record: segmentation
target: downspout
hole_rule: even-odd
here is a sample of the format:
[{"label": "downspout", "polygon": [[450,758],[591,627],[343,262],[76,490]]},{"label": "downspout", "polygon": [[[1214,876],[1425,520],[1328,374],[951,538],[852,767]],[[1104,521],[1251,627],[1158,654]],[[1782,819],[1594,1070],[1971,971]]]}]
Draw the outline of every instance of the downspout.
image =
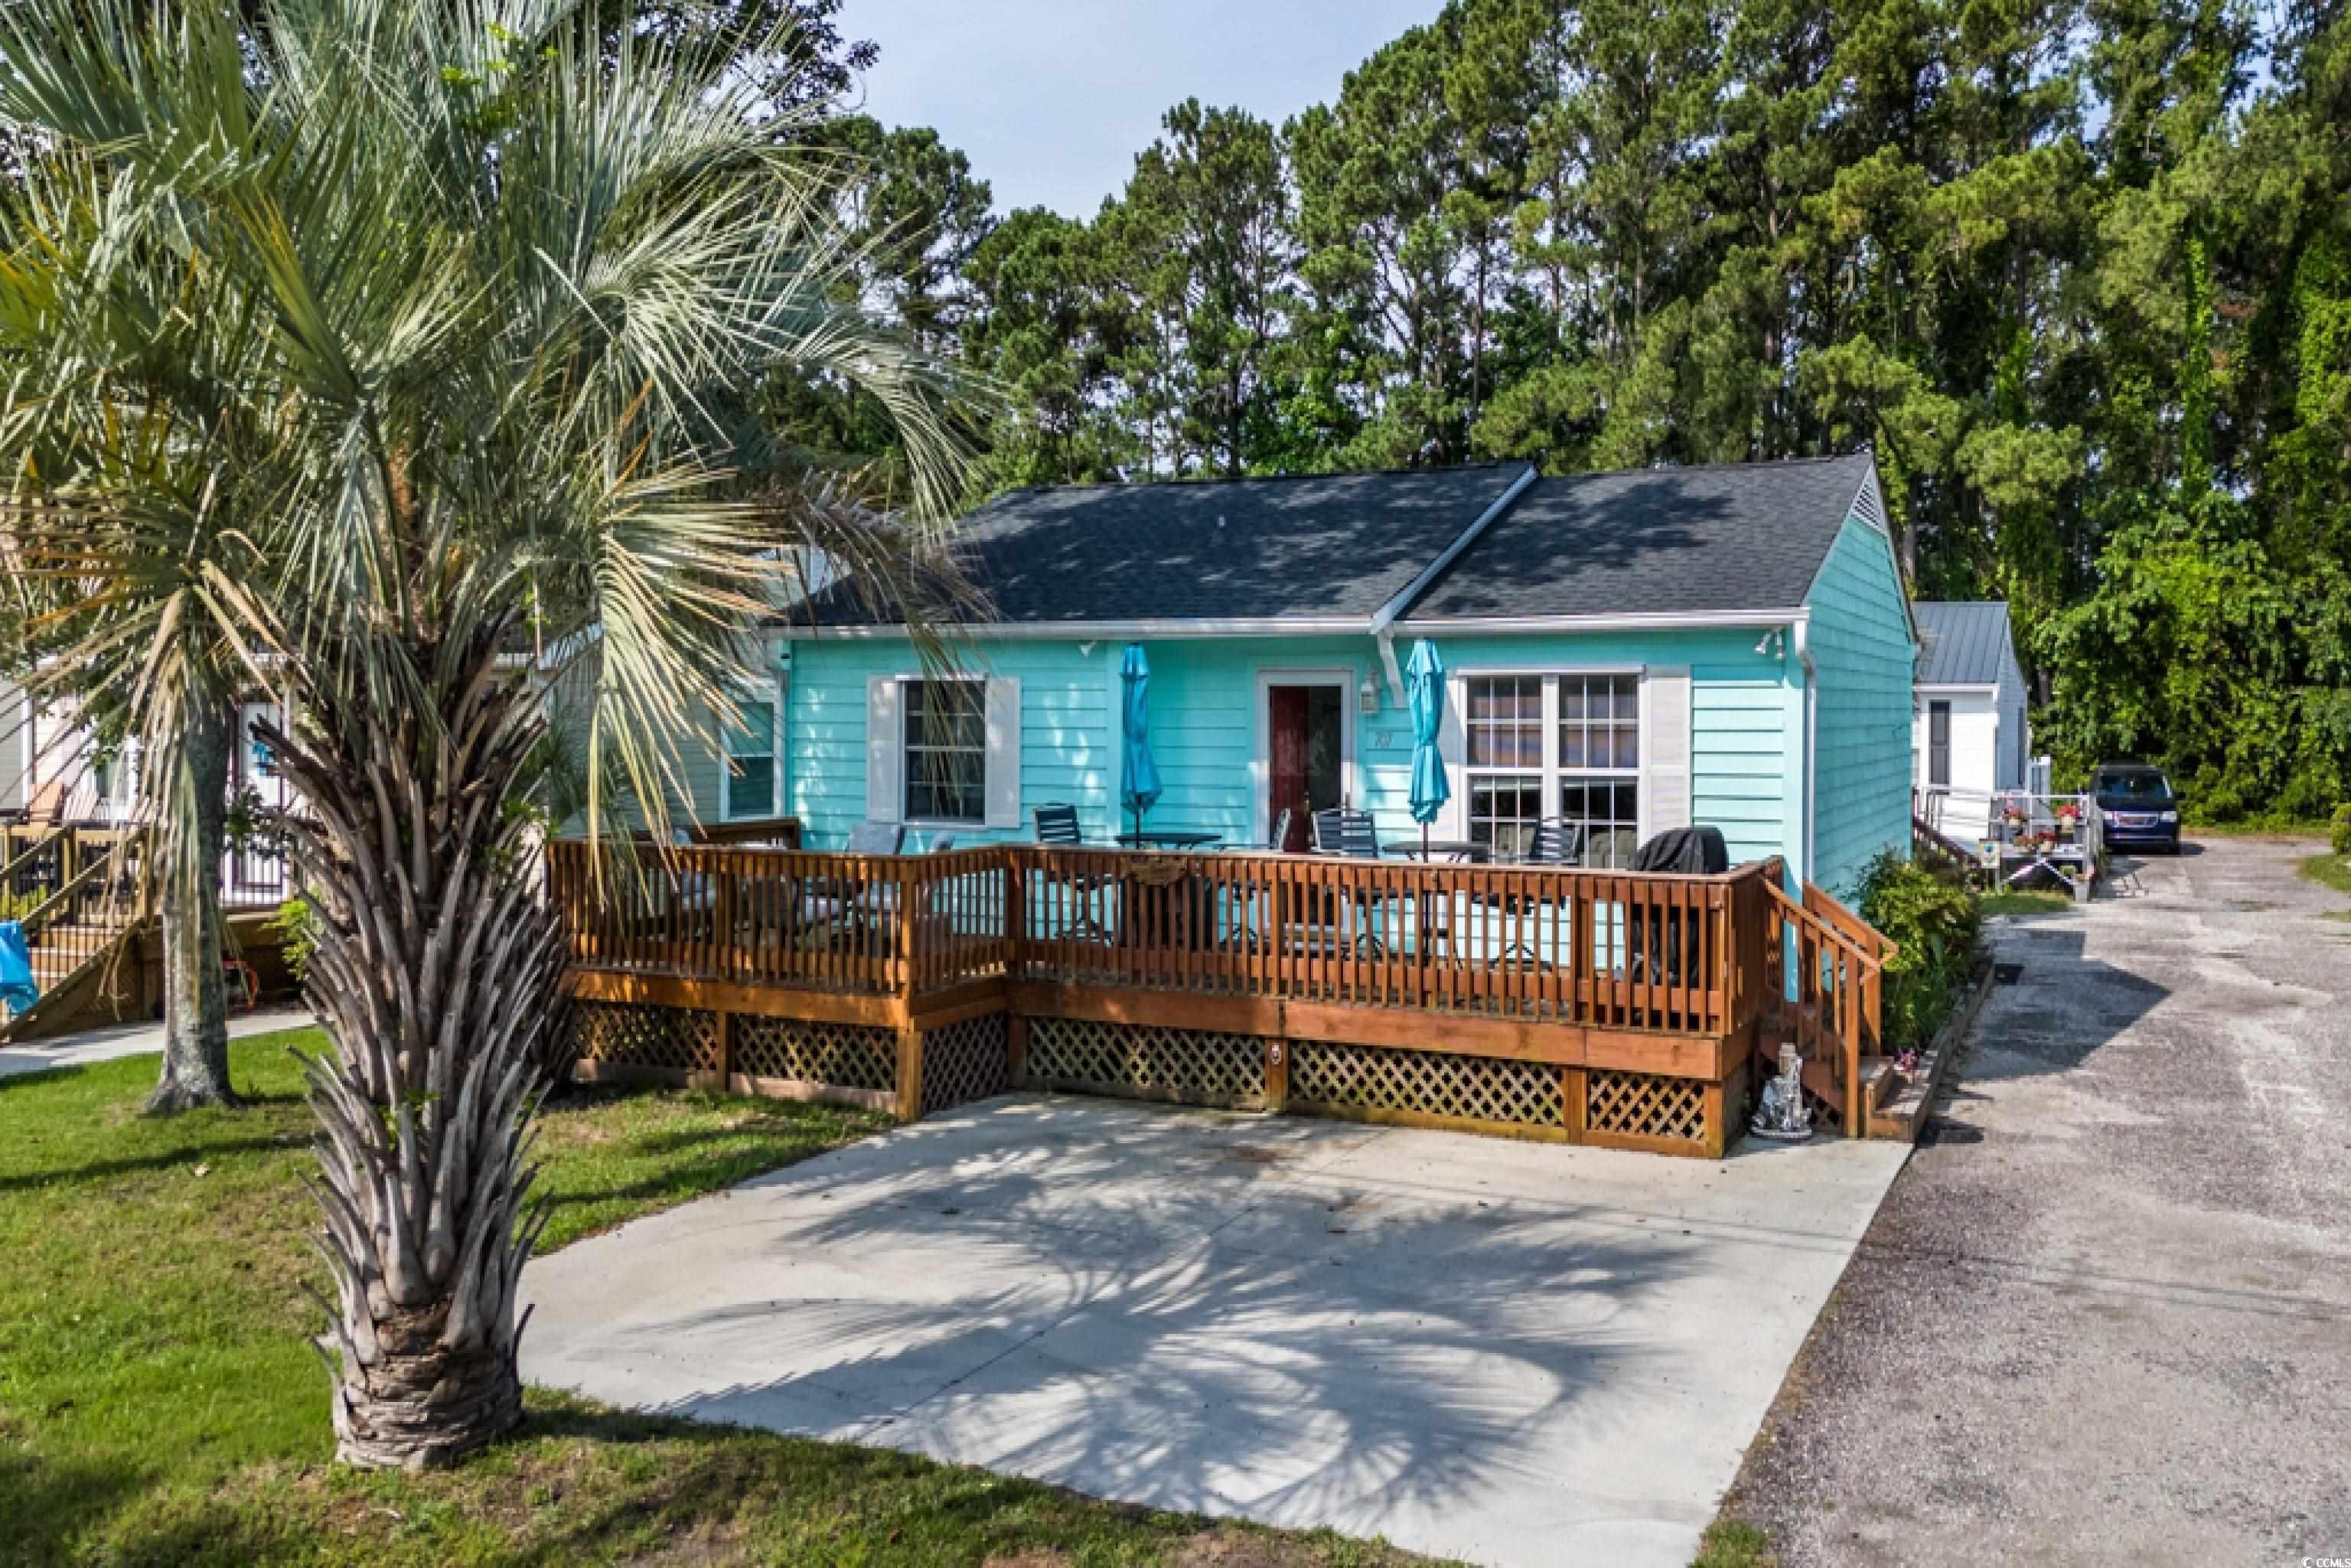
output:
[{"label": "downspout", "polygon": [[1817,810],[1817,667],[1808,647],[1808,619],[1792,623],[1792,647],[1805,679],[1803,700],[1803,778],[1804,807],[1802,827],[1801,881],[1809,883],[1813,878]]},{"label": "downspout", "polygon": [[1538,471],[1531,463],[1524,465],[1500,494],[1404,588],[1374,613],[1368,626],[1378,648],[1394,706],[1402,707],[1405,701],[1400,667],[1395,653],[1393,624],[1444,571],[1471,546],[1495,519],[1501,516],[1536,481]]},{"label": "downspout", "polygon": [[790,785],[792,649],[789,641],[778,636],[769,639],[769,661],[774,675],[777,700],[777,720],[774,810],[778,816],[792,816],[792,796]]},{"label": "downspout", "polygon": [[1375,643],[1391,695],[1392,706],[1400,709],[1405,703],[1402,674],[1395,647],[1394,632],[1384,628],[1374,633]]}]

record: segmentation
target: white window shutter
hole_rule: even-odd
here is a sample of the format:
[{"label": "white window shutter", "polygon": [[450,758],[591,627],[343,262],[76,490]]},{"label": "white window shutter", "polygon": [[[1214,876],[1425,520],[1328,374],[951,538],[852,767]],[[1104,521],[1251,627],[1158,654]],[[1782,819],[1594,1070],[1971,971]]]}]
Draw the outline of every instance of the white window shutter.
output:
[{"label": "white window shutter", "polygon": [[1463,675],[1448,674],[1446,680],[1444,706],[1440,716],[1438,745],[1450,791],[1436,826],[1438,835],[1455,841],[1468,838],[1468,780],[1465,773],[1467,681]]},{"label": "white window shutter", "polygon": [[989,677],[986,684],[985,826],[991,830],[1018,829],[1022,821],[1021,768],[1021,682],[1016,677]]},{"label": "white window shutter", "polygon": [[1645,670],[1641,702],[1646,721],[1642,788],[1646,834],[1692,826],[1691,712],[1691,677],[1688,668],[1659,668]]},{"label": "white window shutter", "polygon": [[903,820],[903,793],[901,773],[903,756],[902,684],[895,676],[879,675],[869,678],[867,732],[866,818],[876,822],[895,822]]}]

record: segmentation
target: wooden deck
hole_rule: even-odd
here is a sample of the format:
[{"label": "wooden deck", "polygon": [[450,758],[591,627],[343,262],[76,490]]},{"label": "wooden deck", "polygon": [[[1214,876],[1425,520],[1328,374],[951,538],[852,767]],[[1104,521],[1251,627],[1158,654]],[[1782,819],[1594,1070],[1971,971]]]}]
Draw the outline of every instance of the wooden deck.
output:
[{"label": "wooden deck", "polygon": [[1857,1134],[1871,1107],[1882,941],[1816,888],[1788,895],[1777,860],[1709,878],[1239,853],[1172,853],[1001,844],[917,858],[708,847],[604,846],[565,841],[549,846],[549,890],[570,932],[572,1022],[583,1074],[726,1084],[747,1092],[845,1100],[914,1118],[1015,1085],[1439,1126],[1704,1155],[1719,1155],[1742,1124],[1756,1064],[1794,1039],[1826,1118]]}]

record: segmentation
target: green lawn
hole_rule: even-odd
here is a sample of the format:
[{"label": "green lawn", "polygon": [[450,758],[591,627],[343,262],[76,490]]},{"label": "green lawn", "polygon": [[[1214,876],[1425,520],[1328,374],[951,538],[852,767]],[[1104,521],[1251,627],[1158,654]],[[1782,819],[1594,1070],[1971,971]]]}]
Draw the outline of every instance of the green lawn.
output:
[{"label": "green lawn", "polygon": [[2013,889],[1985,894],[1980,901],[1981,913],[1987,917],[1994,915],[2029,916],[2058,913],[2073,907],[2075,902],[2070,893],[2047,889]]},{"label": "green lawn", "polygon": [[[1386,1549],[1327,1534],[1281,1535],[1099,1503],[1044,1487],[891,1454],[621,1413],[534,1392],[525,1432],[455,1472],[418,1478],[354,1474],[331,1468],[325,1373],[306,1342],[321,1320],[299,1286],[325,1280],[303,1237],[313,1215],[300,1179],[314,1167],[291,1047],[318,1049],[308,1031],[241,1042],[232,1049],[235,1080],[253,1107],[152,1120],[138,1112],[155,1071],[152,1057],[0,1081],[0,1563],[103,1563],[110,1564],[782,1563],[1145,1563],[1186,1559],[1232,1564],[1387,1564],[1410,1561]],[[539,1146],[556,1207],[547,1243],[562,1243],[870,1133],[881,1120],[857,1112],[676,1092],[589,1092],[546,1115]]]},{"label": "green lawn", "polygon": [[1762,1531],[1740,1521],[1725,1518],[1709,1526],[1703,1538],[1699,1555],[1694,1561],[1690,1568],[1775,1568],[1778,1560],[1770,1552],[1768,1539]]},{"label": "green lawn", "polygon": [[2325,853],[2307,858],[2298,862],[2298,870],[2305,878],[2340,893],[2351,895],[2351,856]]}]

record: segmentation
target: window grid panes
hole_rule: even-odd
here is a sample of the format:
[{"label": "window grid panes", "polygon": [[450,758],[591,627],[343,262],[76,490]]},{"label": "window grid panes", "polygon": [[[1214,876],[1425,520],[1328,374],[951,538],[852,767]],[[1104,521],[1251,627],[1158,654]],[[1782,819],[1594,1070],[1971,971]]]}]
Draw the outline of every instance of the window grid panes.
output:
[{"label": "window grid panes", "polygon": [[[1635,674],[1471,676],[1464,687],[1465,778],[1468,836],[1499,861],[1521,860],[1531,852],[1538,824],[1545,815],[1557,815],[1582,836],[1581,863],[1599,868],[1628,865],[1637,842],[1639,818],[1639,678]],[[1543,754],[1546,687],[1556,705],[1555,752],[1548,760]]]},{"label": "window grid panes", "polygon": [[1582,828],[1582,863],[1591,867],[1621,868],[1630,863],[1638,835],[1639,736],[1638,676],[1624,674],[1559,675],[1559,756],[1557,811],[1572,828]]},{"label": "window grid panes", "polygon": [[1467,683],[1464,716],[1469,838],[1499,861],[1522,859],[1531,849],[1543,799],[1543,677],[1532,675],[1477,676]]},{"label": "window grid panes", "polygon": [[907,682],[904,687],[905,816],[912,821],[979,823],[985,819],[986,731],[984,685],[977,681]]},{"label": "window grid panes", "polygon": [[735,717],[725,737],[727,777],[723,815],[728,820],[767,817],[774,813],[776,769],[774,704],[769,696],[759,695],[738,699]]}]

